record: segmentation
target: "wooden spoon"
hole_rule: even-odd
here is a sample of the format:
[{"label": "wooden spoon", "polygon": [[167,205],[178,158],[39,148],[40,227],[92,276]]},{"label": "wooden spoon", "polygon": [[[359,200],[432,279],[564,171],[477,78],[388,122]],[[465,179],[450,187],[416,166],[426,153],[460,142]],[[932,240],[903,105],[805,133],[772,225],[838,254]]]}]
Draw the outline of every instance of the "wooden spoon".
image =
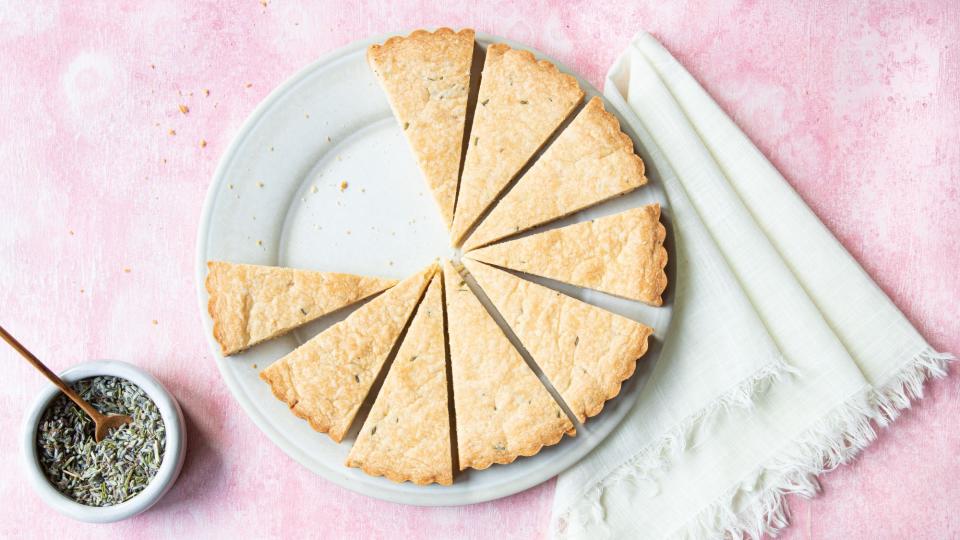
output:
[{"label": "wooden spoon", "polygon": [[75,390],[65,383],[0,325],[0,336],[18,352],[32,365],[52,382],[78,406],[89,415],[95,424],[95,441],[99,443],[106,437],[110,429],[117,428],[132,421],[131,416],[112,414],[103,415],[77,394]]}]

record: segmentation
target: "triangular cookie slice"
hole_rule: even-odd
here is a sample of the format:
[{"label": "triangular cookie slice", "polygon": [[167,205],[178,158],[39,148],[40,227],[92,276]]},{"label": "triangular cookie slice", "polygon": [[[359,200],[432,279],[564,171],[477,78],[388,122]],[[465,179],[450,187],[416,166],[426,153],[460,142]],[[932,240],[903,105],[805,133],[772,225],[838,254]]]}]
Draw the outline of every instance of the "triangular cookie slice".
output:
[{"label": "triangular cookie slice", "polygon": [[209,294],[208,310],[213,320],[213,335],[220,345],[224,355],[231,355],[263,341],[274,338],[310,321],[361,300],[395,285],[398,281],[347,274],[311,271],[287,268],[209,261],[206,288]]},{"label": "triangular cookie slice", "polygon": [[619,394],[622,382],[633,374],[638,359],[645,354],[652,328],[481,263],[465,261],[467,268],[552,384],[581,423],[600,412],[605,402]]},{"label": "triangular cookie slice", "polygon": [[441,275],[436,274],[413,318],[372,408],[346,460],[346,466],[357,467],[374,476],[384,476],[396,482],[411,481],[416,484],[438,483],[444,485],[452,484],[452,460],[448,408],[443,305]]},{"label": "triangular cookie slice", "polygon": [[334,325],[305,343],[261,372],[260,377],[269,384],[276,397],[287,404],[295,415],[308,421],[315,430],[326,433],[337,442],[342,440],[383,365],[436,269],[435,263],[423,271],[403,281],[388,291],[363,306],[342,321]]},{"label": "triangular cookie slice", "polygon": [[634,152],[632,139],[621,131],[617,118],[605,110],[601,98],[594,97],[491,211],[464,243],[464,250],[470,250],[571,214],[636,189],[646,183],[643,161]]},{"label": "triangular cookie slice", "polygon": [[575,434],[572,423],[467,285],[450,263],[444,262],[444,275],[459,464],[460,470],[468,468],[484,469],[495,463],[503,464],[513,462],[517,457],[535,455],[541,448],[559,442],[564,433]]},{"label": "triangular cookie slice", "polygon": [[667,261],[667,253],[663,245],[666,233],[660,221],[660,205],[655,203],[617,214],[564,227],[471,251],[466,257],[492,264],[604,292],[656,306],[662,305],[662,294],[668,284],[664,269]]},{"label": "triangular cookie slice", "polygon": [[470,134],[451,235],[454,245],[458,245],[474,223],[520,170],[581,101],[584,94],[574,77],[559,72],[553,64],[543,60],[537,61],[530,52],[512,49],[506,45],[494,44],[487,49],[473,124]]},{"label": "triangular cookie slice", "polygon": [[452,222],[457,189],[469,89],[471,64],[474,50],[474,30],[466,29],[455,32],[448,28],[441,28],[432,33],[420,29],[405,37],[392,37],[384,43],[370,46],[367,53],[368,62],[385,90],[392,109],[410,145],[447,226]]}]

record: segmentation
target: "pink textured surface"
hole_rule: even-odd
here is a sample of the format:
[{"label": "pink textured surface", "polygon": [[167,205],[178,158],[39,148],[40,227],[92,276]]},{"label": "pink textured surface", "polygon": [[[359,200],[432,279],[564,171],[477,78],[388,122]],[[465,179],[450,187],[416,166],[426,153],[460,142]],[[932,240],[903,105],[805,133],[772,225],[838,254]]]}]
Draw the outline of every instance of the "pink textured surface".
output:
[{"label": "pink textured surface", "polygon": [[[218,157],[254,106],[274,87],[316,57],[362,37],[398,29],[440,25],[469,26],[531,44],[562,60],[596,84],[636,30],[649,29],[666,44],[758,143],[812,207],[938,350],[960,351],[960,271],[960,10],[955,2],[906,4],[740,3],[707,6],[653,4],[643,8],[621,0],[580,5],[498,2],[416,3],[388,8],[372,1],[349,7],[341,3],[260,3],[250,0],[227,9],[199,2],[113,2],[101,7],[54,2],[0,3],[0,186],[0,322],[58,371],[86,358],[120,358],[148,368],[178,396],[189,420],[190,451],[181,479],[158,507],[135,519],[109,526],[78,525],[48,509],[25,484],[19,460],[19,423],[26,406],[44,382],[6,348],[0,348],[6,383],[0,389],[0,451],[8,464],[0,478],[0,536],[54,536],[69,529],[79,538],[124,534],[134,537],[288,537],[296,534],[362,537],[538,538],[546,535],[554,486],[553,481],[508,499],[465,508],[423,509],[379,502],[345,491],[308,473],[271,444],[242,413],[220,380],[201,329],[193,277],[194,238],[203,198]],[[856,463],[825,476],[823,495],[810,502],[794,500],[794,523],[787,538],[957,537],[960,533],[960,432],[957,377],[930,384],[927,398],[895,423]]]}]

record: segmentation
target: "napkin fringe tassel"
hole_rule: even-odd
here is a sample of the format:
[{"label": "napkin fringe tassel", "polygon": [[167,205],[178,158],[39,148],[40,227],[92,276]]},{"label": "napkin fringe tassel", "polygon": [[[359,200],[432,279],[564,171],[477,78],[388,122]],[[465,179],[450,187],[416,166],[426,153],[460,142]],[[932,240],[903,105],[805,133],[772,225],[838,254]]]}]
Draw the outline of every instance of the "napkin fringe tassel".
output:
[{"label": "napkin fringe tassel", "polygon": [[719,537],[760,539],[764,534],[773,536],[789,524],[789,509],[786,503],[786,495],[795,494],[809,498],[817,494],[820,488],[817,476],[853,459],[862,450],[875,440],[876,433],[871,422],[874,411],[870,406],[869,391],[865,390],[839,406],[831,413],[817,422],[793,443],[789,451],[759,469],[704,509],[676,535],[682,538],[710,538]]},{"label": "napkin fringe tassel", "polygon": [[692,525],[684,528],[683,536],[698,537],[760,538],[764,535],[775,536],[789,524],[790,515],[786,497],[789,493],[812,499],[820,490],[818,476],[852,460],[876,439],[874,424],[884,427],[897,418],[902,410],[910,407],[912,402],[922,398],[924,383],[932,377],[942,378],[947,375],[948,363],[954,359],[953,355],[928,348],[916,355],[891,382],[881,388],[868,390],[854,397],[809,429],[790,450],[752,476],[750,481],[741,483],[699,514]]},{"label": "napkin fringe tassel", "polygon": [[924,384],[930,377],[943,378],[948,374],[948,363],[955,359],[951,353],[939,353],[928,347],[916,356],[911,364],[901,370],[897,377],[888,385],[873,392],[871,399],[877,412],[875,419],[880,427],[886,427],[900,415],[901,411],[910,407],[912,402],[924,398]]},{"label": "napkin fringe tassel", "polygon": [[[681,537],[697,537],[760,538],[764,535],[775,536],[789,524],[790,516],[786,498],[790,493],[812,499],[820,490],[818,476],[852,460],[876,439],[874,424],[885,428],[916,400],[923,398],[923,384],[932,377],[941,378],[947,376],[948,364],[954,356],[927,348],[916,355],[889,384],[877,389],[868,389],[854,396],[811,427],[782,455],[733,488],[701,512],[676,534]],[[557,521],[557,536],[563,537],[575,512],[581,526],[595,525],[605,529],[606,518],[601,499],[606,486],[625,481],[655,481],[654,474],[665,469],[672,456],[684,451],[695,432],[707,428],[720,412],[735,407],[752,407],[754,399],[785,373],[793,370],[784,360],[777,359],[707,408],[688,418],[677,428],[621,465],[584,495],[584,501],[565,511]]]},{"label": "napkin fringe tassel", "polygon": [[562,536],[573,512],[579,513],[580,523],[603,525],[606,519],[601,499],[606,487],[626,480],[634,482],[652,481],[655,474],[666,469],[674,457],[684,452],[696,434],[707,432],[721,414],[733,408],[749,409],[753,407],[756,397],[766,392],[773,382],[778,380],[786,373],[795,373],[795,369],[786,362],[781,355],[776,355],[773,360],[706,407],[689,416],[658,440],[642,449],[618,467],[583,495],[589,509],[589,515],[585,515],[585,504],[575,505],[562,514],[557,522],[557,533]]}]

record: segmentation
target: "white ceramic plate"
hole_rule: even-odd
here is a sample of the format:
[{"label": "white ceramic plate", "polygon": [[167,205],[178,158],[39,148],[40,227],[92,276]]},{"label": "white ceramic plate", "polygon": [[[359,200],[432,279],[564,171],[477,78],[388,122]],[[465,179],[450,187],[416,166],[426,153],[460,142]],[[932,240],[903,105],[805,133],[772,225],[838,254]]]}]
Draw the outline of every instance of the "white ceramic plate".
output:
[{"label": "white ceramic plate", "polygon": [[[404,278],[439,257],[454,257],[443,222],[386,99],[364,58],[367,45],[385,40],[385,36],[353,44],[305,68],[274,91],[251,115],[221,160],[208,193],[198,234],[196,275],[201,311],[208,337],[213,323],[207,314],[206,261],[212,259]],[[234,357],[222,358],[213,337],[209,341],[226,384],[253,421],[290,456],[330,481],[360,493],[395,502],[434,506],[470,504],[511,495],[547,480],[578,461],[610,433],[634,403],[653,366],[670,323],[670,290],[664,307],[656,308],[550,282],[550,286],[573,296],[639,320],[657,330],[650,348],[617,398],[607,403],[602,413],[579,428],[576,436],[509,465],[456,474],[453,486],[398,484],[342,465],[373,397],[371,396],[344,442],[338,445],[291,414],[257,376],[263,368],[348,314],[349,310],[315,322],[287,336],[263,344]],[[667,200],[653,171],[649,172],[651,183],[631,194],[550,225],[554,227],[614,213],[636,206],[658,201],[667,213]],[[478,33],[480,47],[503,41],[518,49],[525,46]],[[598,91],[578,77],[589,99]],[[639,141],[626,124],[623,130]]]}]

